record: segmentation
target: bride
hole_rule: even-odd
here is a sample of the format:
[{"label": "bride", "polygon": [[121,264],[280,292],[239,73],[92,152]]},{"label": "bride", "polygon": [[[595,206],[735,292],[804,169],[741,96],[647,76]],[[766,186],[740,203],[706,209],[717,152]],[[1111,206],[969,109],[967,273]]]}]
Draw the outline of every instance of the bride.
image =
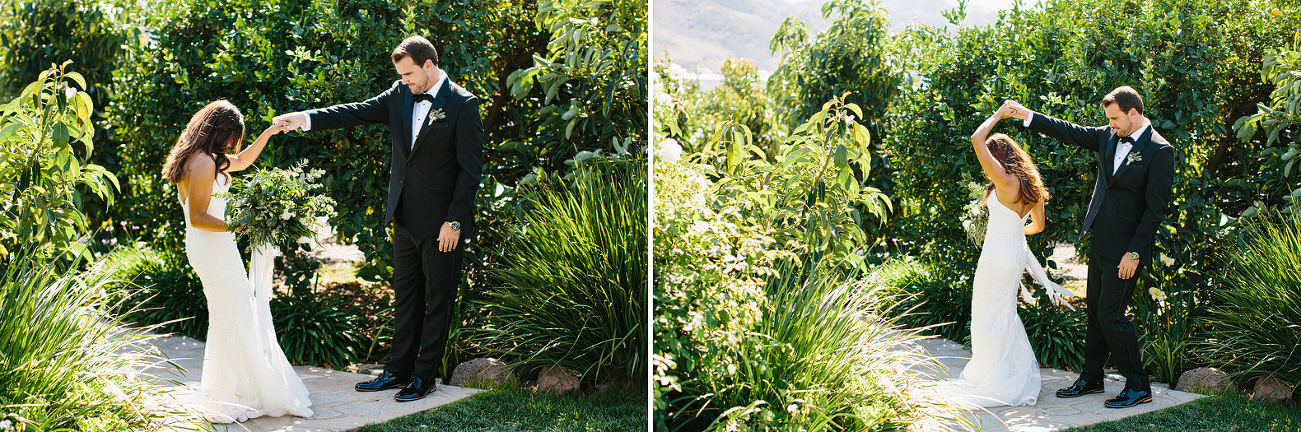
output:
[{"label": "bride", "polygon": [[199,408],[211,422],[228,423],[263,416],[282,416],[288,414],[304,417],[313,415],[307,389],[291,367],[277,341],[269,311],[269,286],[261,279],[250,282],[233,235],[224,222],[225,200],[212,194],[230,190],[231,172],[246,169],[257,158],[270,137],[287,129],[274,125],[265,130],[249,148],[239,151],[245,130],[242,113],[228,101],[220,100],[209,104],[194,115],[170,152],[162,173],[165,178],[176,185],[186,220],[186,252],[188,260],[202,282],[209,311],[209,324],[199,396]]},{"label": "bride", "polygon": [[[1044,202],[1049,196],[1033,162],[1014,140],[1004,134],[988,135],[997,122],[1012,115],[1013,107],[1003,106],[980,126],[970,138],[984,173],[991,180],[982,199],[989,213],[985,237],[973,282],[972,316],[971,321],[972,357],[957,380],[945,383],[941,392],[954,402],[968,406],[1034,405],[1040,390],[1040,370],[1023,325],[1017,313],[1016,292],[1026,269],[1055,296],[1069,293],[1048,279],[1026,244],[1026,236],[1040,232],[1045,228]],[[1027,217],[1033,222],[1026,226]]]}]

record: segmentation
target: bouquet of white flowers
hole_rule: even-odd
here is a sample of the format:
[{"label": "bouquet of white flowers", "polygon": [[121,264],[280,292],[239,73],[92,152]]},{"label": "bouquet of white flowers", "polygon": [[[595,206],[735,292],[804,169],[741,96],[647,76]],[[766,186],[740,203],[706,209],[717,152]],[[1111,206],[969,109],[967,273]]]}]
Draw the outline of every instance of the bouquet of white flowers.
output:
[{"label": "bouquet of white flowers", "polygon": [[283,250],[288,250],[301,239],[314,237],[315,232],[325,218],[332,216],[335,203],[330,197],[324,195],[324,188],[315,181],[325,173],[321,170],[303,171],[304,163],[286,169],[274,168],[259,169],[249,177],[235,180],[230,193],[223,194],[228,200],[226,224],[246,241],[250,252],[260,246],[273,246]]}]

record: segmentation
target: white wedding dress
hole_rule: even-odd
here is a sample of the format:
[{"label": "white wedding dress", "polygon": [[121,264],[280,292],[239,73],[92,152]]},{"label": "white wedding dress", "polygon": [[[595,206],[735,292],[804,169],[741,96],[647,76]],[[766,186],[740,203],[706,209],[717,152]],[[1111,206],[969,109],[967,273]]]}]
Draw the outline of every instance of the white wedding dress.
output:
[{"label": "white wedding dress", "polygon": [[1023,324],[1017,312],[1017,290],[1026,269],[1052,293],[1070,294],[1049,279],[1027,246],[1024,230],[1028,215],[1019,216],[999,200],[996,189],[987,200],[989,216],[983,245],[974,278],[971,322],[972,356],[958,379],[942,383],[937,390],[952,401],[968,407],[1017,406],[1035,404],[1040,390],[1041,378],[1039,367]]},{"label": "white wedding dress", "polygon": [[[201,230],[191,226],[189,208],[182,199],[186,225],[186,252],[189,262],[202,282],[209,311],[209,323],[201,382],[197,391],[197,407],[211,422],[228,423],[263,416],[277,417],[289,414],[309,418],[313,413],[308,390],[293,370],[277,341],[270,313],[271,282],[270,253],[261,249],[254,256],[246,273],[233,233]],[[226,200],[213,195],[206,213],[224,220]],[[224,174],[214,181],[213,194],[230,190],[230,175]]]}]

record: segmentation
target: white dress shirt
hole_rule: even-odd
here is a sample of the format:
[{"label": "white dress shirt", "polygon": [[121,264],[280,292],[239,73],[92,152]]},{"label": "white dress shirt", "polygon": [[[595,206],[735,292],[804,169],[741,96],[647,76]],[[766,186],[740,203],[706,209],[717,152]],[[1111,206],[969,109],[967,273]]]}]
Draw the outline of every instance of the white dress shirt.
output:
[{"label": "white dress shirt", "polygon": [[[1133,145],[1125,142],[1118,142],[1113,163],[1113,175],[1117,172],[1122,163],[1132,149]],[[1141,137],[1145,130],[1150,127],[1150,122],[1132,133],[1128,136],[1136,140]]]},{"label": "white dress shirt", "polygon": [[[420,131],[432,108],[432,102],[426,101],[419,101],[414,104],[413,113],[410,148],[413,149]],[[447,80],[446,74],[443,75],[426,94],[436,96]]]},{"label": "white dress shirt", "polygon": [[[419,134],[420,129],[428,115],[432,107],[432,103],[427,101],[417,101],[413,107],[413,116],[410,148],[414,148],[415,141]],[[436,96],[448,79],[445,73],[427,93]],[[305,120],[301,130],[305,131],[310,131],[311,127],[310,115],[304,113]]]},{"label": "white dress shirt", "polygon": [[[1117,172],[1122,162],[1127,156],[1132,148],[1132,144],[1122,142],[1118,142],[1118,145],[1113,162],[1113,175]],[[1150,121],[1129,135],[1136,140],[1150,127]],[[1036,113],[1031,111],[1023,122],[1023,127],[1028,127]]]}]

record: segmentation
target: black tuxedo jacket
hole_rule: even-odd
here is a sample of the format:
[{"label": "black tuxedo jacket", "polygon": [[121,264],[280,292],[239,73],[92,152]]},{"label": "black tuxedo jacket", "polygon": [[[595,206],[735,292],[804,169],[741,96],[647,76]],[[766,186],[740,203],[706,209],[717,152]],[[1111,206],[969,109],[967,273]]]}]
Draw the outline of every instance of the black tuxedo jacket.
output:
[{"label": "black tuxedo jacket", "polygon": [[[388,223],[392,219],[400,201],[403,209],[402,219],[410,233],[417,238],[437,238],[443,222],[460,221],[464,240],[473,224],[473,205],[482,176],[482,154],[483,132],[477,98],[448,79],[434,98],[426,124],[421,127],[413,148],[411,142],[414,99],[409,87],[398,80],[386,91],[366,101],[308,111],[312,130],[326,130],[366,124],[389,123],[391,130],[392,159],[384,222]],[[436,110],[441,110],[445,117],[435,120]]]},{"label": "black tuxedo jacket", "polygon": [[1119,137],[1110,127],[1084,127],[1035,112],[1029,128],[1064,142],[1090,150],[1097,154],[1098,164],[1097,180],[1089,208],[1079,235],[1081,239],[1091,228],[1094,234],[1092,242],[1093,253],[1119,262],[1126,252],[1138,252],[1143,265],[1151,263],[1155,233],[1165,217],[1174,175],[1174,148],[1151,127],[1137,138],[1127,157],[1113,176],[1114,157]]}]

